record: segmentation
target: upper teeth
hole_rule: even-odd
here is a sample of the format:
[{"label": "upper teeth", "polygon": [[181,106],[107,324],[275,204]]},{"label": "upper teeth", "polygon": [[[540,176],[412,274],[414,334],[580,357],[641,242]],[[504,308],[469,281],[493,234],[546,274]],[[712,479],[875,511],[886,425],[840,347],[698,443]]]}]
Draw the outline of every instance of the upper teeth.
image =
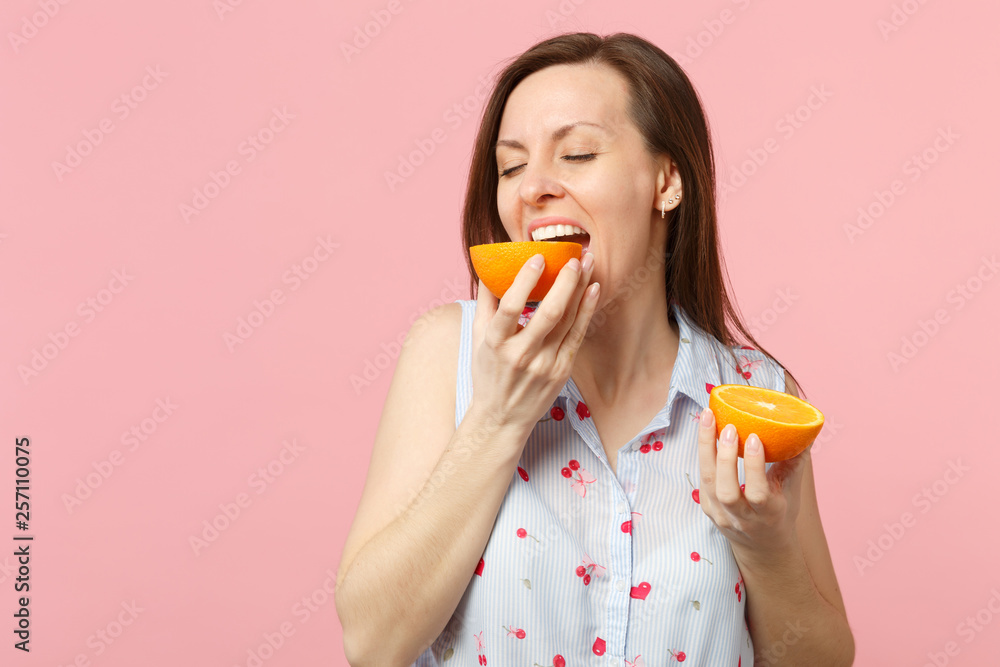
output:
[{"label": "upper teeth", "polygon": [[579,234],[586,234],[585,230],[573,225],[557,224],[538,228],[533,231],[531,235],[534,241],[539,241],[560,236]]}]

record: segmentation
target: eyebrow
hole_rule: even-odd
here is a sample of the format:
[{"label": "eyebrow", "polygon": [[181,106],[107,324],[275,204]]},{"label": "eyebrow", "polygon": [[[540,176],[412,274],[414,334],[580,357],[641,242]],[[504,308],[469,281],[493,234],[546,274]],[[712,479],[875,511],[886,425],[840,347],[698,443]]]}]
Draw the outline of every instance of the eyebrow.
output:
[{"label": "eyebrow", "polygon": [[[564,125],[557,129],[552,134],[552,140],[557,141],[565,137],[570,131],[579,126],[583,125],[595,127],[609,134],[609,131],[604,126],[594,123],[586,121],[579,121]],[[512,140],[498,140],[495,145],[495,149],[501,147],[510,147],[523,150],[524,146],[520,142]]]}]

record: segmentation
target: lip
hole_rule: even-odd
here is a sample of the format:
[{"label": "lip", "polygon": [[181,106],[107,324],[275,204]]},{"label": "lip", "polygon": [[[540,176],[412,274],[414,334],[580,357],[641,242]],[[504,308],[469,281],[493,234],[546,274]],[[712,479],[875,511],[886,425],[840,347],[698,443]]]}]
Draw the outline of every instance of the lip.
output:
[{"label": "lip", "polygon": [[586,234],[591,235],[588,229],[577,221],[566,217],[558,216],[549,216],[534,220],[528,227],[525,239],[530,240],[533,231],[537,228],[556,224],[572,225],[583,229]]}]

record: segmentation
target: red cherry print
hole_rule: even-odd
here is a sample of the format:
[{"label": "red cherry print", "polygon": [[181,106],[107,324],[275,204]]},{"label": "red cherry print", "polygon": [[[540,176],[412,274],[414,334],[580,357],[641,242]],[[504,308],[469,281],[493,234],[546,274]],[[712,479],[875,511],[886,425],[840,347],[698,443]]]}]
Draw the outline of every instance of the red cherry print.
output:
[{"label": "red cherry print", "polygon": [[518,528],[516,533],[519,538],[531,537],[534,541],[541,543],[537,538],[533,536],[528,534],[524,528]]},{"label": "red cherry print", "polygon": [[563,467],[561,470],[561,474],[566,478],[568,478],[572,477],[572,471],[567,467]]},{"label": "red cherry print", "polygon": [[564,418],[565,414],[563,409],[557,406],[555,406],[550,410],[550,414],[553,419],[557,421],[561,421]]},{"label": "red cherry print", "polygon": [[686,654],[682,651],[676,654],[677,659],[680,663],[681,662],[685,661],[686,657]]},{"label": "red cherry print", "polygon": [[576,407],[576,411],[578,416],[582,420],[591,416],[588,408],[584,402],[578,402]]},{"label": "red cherry print", "polygon": [[588,585],[591,581],[591,575],[586,573],[583,577],[583,581],[584,585]]},{"label": "red cherry print", "polygon": [[601,656],[605,653],[606,647],[606,641],[598,636],[593,645],[592,649],[595,655]]},{"label": "red cherry print", "polygon": [[647,443],[645,444],[644,444],[640,447],[640,451],[645,454],[646,453],[647,453],[651,450],[651,446]]},{"label": "red cherry print", "polygon": [[660,451],[663,449],[663,445],[662,441],[657,440],[659,441],[654,442],[652,447],[654,451]]},{"label": "red cherry print", "polygon": [[524,639],[526,635],[525,631],[522,629],[518,629],[516,632],[516,637],[519,639]]},{"label": "red cherry print", "polygon": [[740,486],[741,492],[745,492],[745,484],[741,484]]},{"label": "red cherry print", "polygon": [[527,482],[529,478],[528,474],[525,469],[519,466],[517,468],[518,473],[523,480]]},{"label": "red cherry print", "polygon": [[578,470],[580,466],[580,464],[578,460],[573,459],[568,462],[569,467],[573,470]]},{"label": "red cherry print", "polygon": [[630,533],[631,531],[631,521],[629,520],[624,522],[621,525],[621,531],[624,533]]},{"label": "red cherry print", "polygon": [[565,667],[565,660],[563,656],[558,653],[553,659],[553,667]]},{"label": "red cherry print", "polygon": [[577,567],[575,572],[578,577],[583,577],[586,573],[586,568],[582,565],[578,566]]},{"label": "red cherry print", "polygon": [[710,394],[715,385],[708,383],[707,382],[705,386],[706,388],[706,392]]},{"label": "red cherry print", "polygon": [[743,374],[744,378],[749,379],[751,378],[751,373],[749,372],[743,372]]},{"label": "red cherry print", "polygon": [[479,660],[479,664],[482,665],[486,665],[486,657],[481,654],[478,656]]},{"label": "red cherry print", "polygon": [[691,559],[695,562],[696,562],[700,561],[701,557],[697,552],[692,552],[691,555]]},{"label": "red cherry print", "polygon": [[479,562],[475,571],[476,576],[477,575],[482,576],[484,568],[484,560],[482,557]]},{"label": "red cherry print", "polygon": [[689,482],[693,489],[692,496],[695,502],[700,504],[700,498],[699,489],[694,487],[693,483],[691,481],[690,475],[686,472],[685,474]]},{"label": "red cherry print", "polygon": [[740,586],[738,582],[735,586],[735,592],[738,594],[740,591]]},{"label": "red cherry print", "polygon": [[741,667],[741,656],[738,661],[738,667]]}]

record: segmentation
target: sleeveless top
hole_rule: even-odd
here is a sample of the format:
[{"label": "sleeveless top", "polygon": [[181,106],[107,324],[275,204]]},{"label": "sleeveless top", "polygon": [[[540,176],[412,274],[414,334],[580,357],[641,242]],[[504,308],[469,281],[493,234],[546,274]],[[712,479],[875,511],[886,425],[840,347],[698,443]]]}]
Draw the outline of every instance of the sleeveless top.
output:
[{"label": "sleeveless top", "polygon": [[[490,665],[497,667],[577,667],[584,665],[651,667],[670,664],[753,667],[753,647],[745,616],[747,599],[740,571],[727,540],[699,505],[698,418],[716,384],[746,384],[785,391],[784,369],[754,348],[733,346],[736,361],[719,341],[699,328],[678,304],[671,303],[671,312],[678,324],[680,341],[666,404],[645,428],[617,451],[617,475],[611,470],[584,398],[571,377],[528,438],[501,505],[485,550],[453,615],[440,636],[418,657],[411,667]],[[472,396],[471,357],[475,300],[459,300],[463,310],[457,384],[456,426],[461,423]],[[744,482],[743,459],[738,459],[739,481]]]}]

